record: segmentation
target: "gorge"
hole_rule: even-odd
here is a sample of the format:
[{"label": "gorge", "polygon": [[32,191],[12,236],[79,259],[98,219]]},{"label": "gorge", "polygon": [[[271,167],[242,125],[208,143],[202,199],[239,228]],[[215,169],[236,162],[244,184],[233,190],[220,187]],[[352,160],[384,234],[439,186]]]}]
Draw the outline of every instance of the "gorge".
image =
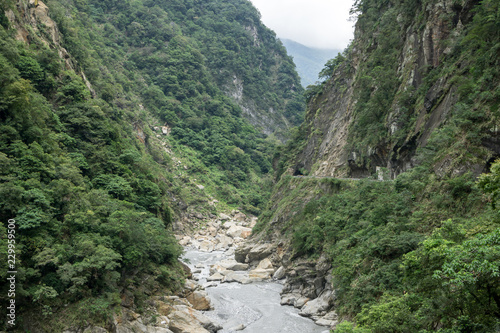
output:
[{"label": "gorge", "polygon": [[[357,0],[351,12],[356,18],[355,38],[343,53],[328,61],[320,74],[325,80],[303,90],[293,62],[274,33],[261,23],[259,13],[248,0],[2,0],[0,8],[0,279],[7,282],[9,250],[16,249],[16,324],[10,326],[2,312],[0,324],[4,331],[86,333],[260,331],[308,331],[345,333],[392,332],[497,332],[500,328],[500,133],[499,129],[500,83],[500,8],[497,0]],[[10,304],[8,282],[0,284],[0,305],[4,309]],[[15,220],[15,248],[7,235]],[[270,296],[265,302],[255,303],[246,296]],[[270,314],[284,316],[272,323]]]}]

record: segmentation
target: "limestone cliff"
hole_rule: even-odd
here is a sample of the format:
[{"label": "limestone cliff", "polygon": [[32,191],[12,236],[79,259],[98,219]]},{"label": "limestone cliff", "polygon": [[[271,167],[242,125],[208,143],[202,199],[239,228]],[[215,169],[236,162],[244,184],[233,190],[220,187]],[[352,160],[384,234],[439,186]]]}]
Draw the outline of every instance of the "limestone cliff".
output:
[{"label": "limestone cliff", "polygon": [[[319,176],[366,177],[386,168],[386,173],[392,178],[420,163],[416,153],[426,147],[439,153],[434,158],[435,171],[441,176],[448,174],[461,174],[467,171],[479,174],[500,151],[496,98],[498,98],[498,76],[491,74],[489,83],[481,82],[483,69],[477,62],[482,55],[469,48],[476,37],[474,14],[478,0],[445,1],[403,2],[377,5],[364,1],[356,9],[359,15],[354,40],[348,49],[333,62],[331,77],[327,82],[308,91],[309,103],[302,134],[303,143],[291,165],[296,175],[306,172]],[[447,128],[451,131],[448,147],[434,147],[433,137]],[[472,139],[466,134],[468,130],[462,121],[474,123],[480,133],[479,137]],[[493,50],[483,67],[498,66],[498,54]],[[481,92],[486,92],[492,98],[480,98]]]}]

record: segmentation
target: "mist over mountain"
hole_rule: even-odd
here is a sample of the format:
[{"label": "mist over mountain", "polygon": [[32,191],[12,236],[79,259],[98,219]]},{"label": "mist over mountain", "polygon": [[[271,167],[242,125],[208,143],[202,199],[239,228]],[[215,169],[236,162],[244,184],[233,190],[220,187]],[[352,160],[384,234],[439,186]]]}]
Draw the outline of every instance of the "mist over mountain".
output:
[{"label": "mist over mountain", "polygon": [[301,79],[301,83],[303,87],[314,84],[318,81],[318,73],[323,69],[326,62],[330,59],[334,58],[341,50],[333,49],[328,49],[312,48],[289,39],[280,39],[287,50],[288,54],[292,56],[297,67],[297,71]]}]

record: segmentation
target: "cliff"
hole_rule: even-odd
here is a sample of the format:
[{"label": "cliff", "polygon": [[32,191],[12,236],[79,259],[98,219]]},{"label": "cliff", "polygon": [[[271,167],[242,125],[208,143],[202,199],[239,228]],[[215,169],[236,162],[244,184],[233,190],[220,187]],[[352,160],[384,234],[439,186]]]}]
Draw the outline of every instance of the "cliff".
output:
[{"label": "cliff", "polygon": [[[439,152],[433,159],[436,172],[441,176],[471,171],[476,175],[487,169],[492,160],[500,154],[498,123],[498,76],[498,55],[488,34],[479,30],[481,15],[473,16],[478,10],[478,1],[461,1],[383,2],[362,1],[356,9],[358,18],[354,40],[344,54],[328,64],[326,70],[330,70],[332,76],[327,82],[308,90],[309,105],[302,131],[304,147],[298,151],[293,163],[294,172],[298,174],[302,168],[314,176],[368,177],[385,168],[389,177],[393,178],[421,163],[416,153],[427,149]],[[476,136],[465,135],[472,120]],[[441,140],[448,140],[452,147],[436,146]]]},{"label": "cliff", "polygon": [[498,328],[500,286],[497,277],[500,223],[498,205],[498,178],[500,146],[499,117],[499,58],[500,22],[498,1],[390,1],[367,0],[356,2],[352,12],[358,17],[354,41],[343,54],[327,62],[322,74],[330,76],[323,84],[308,87],[306,94],[308,105],[304,122],[275,158],[276,180],[271,198],[254,229],[253,242],[270,243],[277,248],[273,264],[282,267],[287,278],[281,302],[299,307],[303,315],[310,316],[312,306],[321,310],[312,316],[317,321],[330,323],[336,332],[461,332],[465,331],[490,332]]}]

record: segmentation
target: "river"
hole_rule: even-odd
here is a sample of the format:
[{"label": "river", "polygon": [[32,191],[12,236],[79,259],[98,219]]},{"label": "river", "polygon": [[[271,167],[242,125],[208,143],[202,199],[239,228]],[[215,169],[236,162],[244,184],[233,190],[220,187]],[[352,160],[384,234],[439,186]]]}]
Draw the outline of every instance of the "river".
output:
[{"label": "river", "polygon": [[[222,326],[220,333],[238,332],[259,333],[327,333],[330,331],[325,327],[316,325],[312,320],[299,316],[299,310],[293,307],[280,305],[280,292],[283,286],[278,282],[257,282],[249,284],[234,283],[219,283],[206,289],[212,303],[214,310],[203,313]],[[198,282],[202,285],[206,284],[210,266],[228,257],[222,251],[215,251],[210,253],[187,249],[183,257],[193,272],[202,271],[194,275],[200,278]]]}]

